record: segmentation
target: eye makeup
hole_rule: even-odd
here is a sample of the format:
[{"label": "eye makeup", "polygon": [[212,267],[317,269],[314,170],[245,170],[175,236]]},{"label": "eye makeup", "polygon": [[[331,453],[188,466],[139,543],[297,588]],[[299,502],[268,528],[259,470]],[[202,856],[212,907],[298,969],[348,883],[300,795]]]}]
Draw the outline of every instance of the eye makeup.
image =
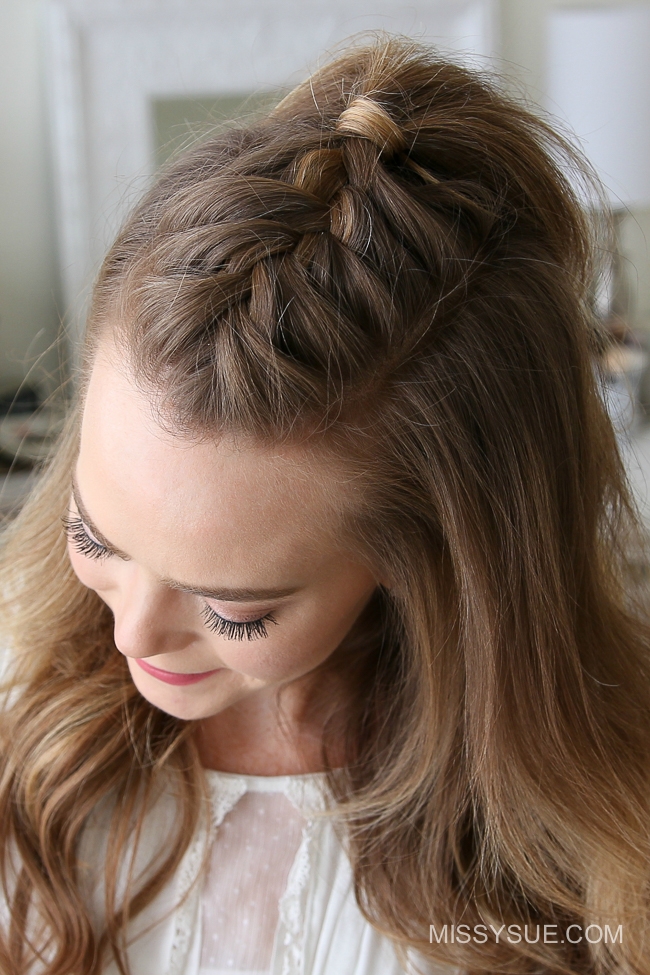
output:
[{"label": "eye makeup", "polygon": [[271,612],[257,619],[242,622],[230,620],[222,616],[209,606],[205,604],[202,610],[202,614],[205,624],[209,630],[230,639],[241,640],[245,639],[252,640],[259,638],[264,638],[268,637],[267,623],[278,623]]},{"label": "eye makeup", "polygon": [[112,554],[110,550],[92,537],[81,518],[77,516],[67,516],[62,519],[64,531],[67,537],[77,552],[89,558],[99,560],[106,558]]},{"label": "eye makeup", "polygon": [[[276,620],[271,612],[257,619],[245,621],[235,621],[222,616],[205,603],[200,613],[208,630],[231,640],[252,640],[268,637],[267,623],[276,624]],[[93,537],[81,517],[70,515],[62,519],[65,534],[77,552],[90,559],[101,560],[108,558],[115,553]]]}]

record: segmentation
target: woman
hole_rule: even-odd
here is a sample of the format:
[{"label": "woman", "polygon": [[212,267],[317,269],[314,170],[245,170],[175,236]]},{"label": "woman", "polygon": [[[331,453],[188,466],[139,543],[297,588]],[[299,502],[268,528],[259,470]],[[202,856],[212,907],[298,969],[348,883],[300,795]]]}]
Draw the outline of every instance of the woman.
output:
[{"label": "woman", "polygon": [[290,94],[264,121],[206,142],[169,165],[133,213],[104,262],[94,295],[78,409],[37,491],[9,532],[3,557],[11,663],[0,801],[5,901],[2,971],[50,973],[243,971],[354,975],[451,965],[464,972],[647,972],[648,863],[649,634],[636,519],[593,369],[595,335],[588,311],[589,234],[560,163],[572,153],[550,129],[480,76],[405,41],[382,39],[369,48],[351,49]]}]

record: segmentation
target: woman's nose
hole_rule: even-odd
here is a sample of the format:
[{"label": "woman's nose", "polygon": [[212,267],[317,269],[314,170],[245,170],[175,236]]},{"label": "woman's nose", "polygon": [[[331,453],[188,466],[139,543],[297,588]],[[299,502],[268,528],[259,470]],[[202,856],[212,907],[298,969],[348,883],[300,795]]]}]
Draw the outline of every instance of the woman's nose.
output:
[{"label": "woman's nose", "polygon": [[195,634],[191,627],[184,625],[184,612],[187,595],[157,582],[145,570],[132,563],[122,577],[120,586],[111,606],[114,617],[114,637],[116,646],[125,656],[139,658],[182,650],[195,640]]}]

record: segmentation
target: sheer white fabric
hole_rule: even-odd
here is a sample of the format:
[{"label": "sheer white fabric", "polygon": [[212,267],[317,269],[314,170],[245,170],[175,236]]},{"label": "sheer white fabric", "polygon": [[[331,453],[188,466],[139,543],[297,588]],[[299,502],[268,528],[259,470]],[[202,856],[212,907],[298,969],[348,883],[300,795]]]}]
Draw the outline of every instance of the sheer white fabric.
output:
[{"label": "sheer white fabric", "polygon": [[[204,815],[175,875],[153,901],[131,921],[127,938],[127,954],[132,975],[381,975],[402,975],[434,970],[424,965],[402,965],[390,941],[366,922],[356,902],[352,872],[335,811],[326,812],[331,803],[324,776],[257,777],[207,772],[211,795],[210,816]],[[161,839],[172,832],[178,811],[173,790],[163,793],[148,815],[133,869],[135,877],[146,876],[154,863],[159,863]],[[83,862],[100,862],[105,855],[110,816],[96,816],[83,838]],[[105,891],[100,880],[90,893],[98,927],[102,924]],[[115,961],[110,961],[102,975],[120,975]]]},{"label": "sheer white fabric", "polygon": [[282,792],[249,791],[244,794],[218,827],[212,845],[209,869],[203,891],[202,943],[200,975],[266,975],[270,970],[274,941],[279,920],[279,905],[286,888],[290,871],[300,845],[306,819]]}]

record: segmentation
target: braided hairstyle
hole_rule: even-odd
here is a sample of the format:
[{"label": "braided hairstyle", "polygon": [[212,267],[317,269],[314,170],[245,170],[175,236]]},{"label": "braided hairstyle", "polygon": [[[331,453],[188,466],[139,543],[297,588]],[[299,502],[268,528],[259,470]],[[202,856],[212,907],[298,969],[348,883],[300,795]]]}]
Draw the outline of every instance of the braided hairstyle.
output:
[{"label": "braided hairstyle", "polygon": [[[347,828],[358,899],[369,920],[399,943],[469,972],[563,973],[648,972],[641,949],[647,933],[649,877],[650,633],[644,594],[631,597],[628,550],[637,526],[614,437],[597,390],[593,366],[595,338],[587,301],[591,249],[588,226],[564,173],[580,161],[547,124],[504,95],[495,82],[408,41],[383,37],[368,47],[352,47],[287,96],[263,121],[210,139],[170,163],[137,207],[105,259],[95,290],[86,360],[109,332],[168,424],[181,435],[232,433],[268,442],[295,440],[344,459],[357,494],[344,522],[352,540],[391,584],[371,605],[366,642],[346,651],[358,688],[348,718],[346,766],[330,775]],[[625,924],[623,942],[514,937],[430,940],[430,929],[459,922],[501,926]],[[89,641],[76,623],[83,598],[67,573],[65,640],[38,630],[41,657],[60,661],[42,666],[49,706],[55,698],[62,647],[90,661]],[[180,724],[138,699],[130,727],[153,729],[148,749],[161,766],[172,761]],[[134,809],[137,779],[127,768],[133,734],[113,747]],[[45,562],[21,563],[19,589],[43,592]],[[88,680],[66,688],[66,719],[88,703]],[[62,894],[49,905],[54,930],[66,931]],[[35,534],[44,500],[15,531]],[[98,748],[90,735],[77,745],[84,761]],[[34,721],[24,714],[13,742],[23,741]],[[79,897],[67,912],[79,927]],[[96,957],[89,925],[85,957]],[[115,911],[114,933],[129,913]],[[36,823],[34,849],[47,829]],[[16,780],[31,766],[26,752]],[[85,779],[76,775],[75,803]]]},{"label": "braided hairstyle", "polygon": [[[325,424],[343,409],[364,408],[417,365],[417,357],[438,350],[446,332],[461,319],[491,320],[521,317],[502,313],[506,302],[520,303],[522,285],[535,301],[534,287],[574,295],[586,258],[585,229],[562,175],[540,148],[540,141],[554,142],[553,134],[475,75],[406,44],[392,41],[336,61],[291,94],[261,124],[203,144],[170,166],[132,217],[107,258],[96,293],[95,321],[106,320],[106,301],[118,290],[127,307],[121,309],[143,377],[170,389],[177,421],[214,430],[216,424],[274,435],[297,422]],[[515,365],[535,336],[503,335]],[[524,269],[516,295],[508,282]]]}]

